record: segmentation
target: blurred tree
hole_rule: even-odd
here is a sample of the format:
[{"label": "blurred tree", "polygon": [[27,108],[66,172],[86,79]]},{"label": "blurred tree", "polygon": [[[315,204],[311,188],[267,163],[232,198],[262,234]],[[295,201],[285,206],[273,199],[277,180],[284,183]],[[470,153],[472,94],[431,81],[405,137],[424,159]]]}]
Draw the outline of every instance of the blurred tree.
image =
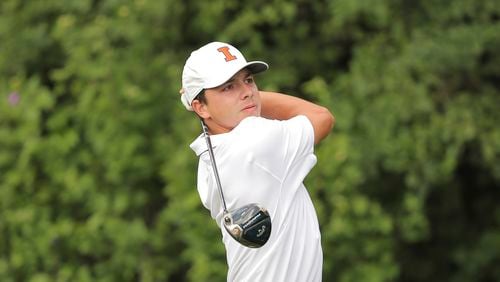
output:
[{"label": "blurred tree", "polygon": [[257,78],[260,89],[280,91],[321,103],[333,110],[338,120],[334,133],[317,148],[318,164],[306,181],[319,215],[323,238],[325,281],[500,281],[498,266],[500,259],[500,130],[499,93],[500,83],[500,4],[495,1],[394,1],[324,0],[220,1],[133,0],[93,1],[36,1],[4,0],[0,5],[0,281],[223,281],[227,270],[220,232],[201,204],[196,189],[196,157],[187,146],[200,132],[197,120],[179,104],[178,92],[183,63],[192,50],[212,40],[228,41],[242,49],[248,58],[269,61],[271,69]]}]

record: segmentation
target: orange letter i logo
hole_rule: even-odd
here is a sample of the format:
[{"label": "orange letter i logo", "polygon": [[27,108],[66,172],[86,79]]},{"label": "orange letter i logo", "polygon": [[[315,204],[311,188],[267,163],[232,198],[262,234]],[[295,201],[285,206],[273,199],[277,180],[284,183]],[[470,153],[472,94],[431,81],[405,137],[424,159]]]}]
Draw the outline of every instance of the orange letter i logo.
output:
[{"label": "orange letter i logo", "polygon": [[217,49],[217,51],[218,51],[224,54],[226,62],[228,62],[237,59],[236,57],[229,52],[229,47],[225,46]]}]

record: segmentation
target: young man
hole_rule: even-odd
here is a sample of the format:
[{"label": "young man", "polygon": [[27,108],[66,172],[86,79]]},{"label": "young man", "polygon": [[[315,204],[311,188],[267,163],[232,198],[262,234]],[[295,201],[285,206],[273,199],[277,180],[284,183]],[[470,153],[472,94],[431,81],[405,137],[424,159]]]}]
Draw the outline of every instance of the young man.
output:
[{"label": "young man", "polygon": [[198,191],[202,202],[221,229],[228,262],[228,281],[321,281],[323,259],[319,226],[314,206],[302,181],[315,164],[314,146],[327,136],[333,127],[335,120],[331,113],[325,108],[295,97],[276,93],[259,91],[252,75],[268,69],[268,65],[260,61],[247,62],[239,50],[226,43],[212,42],[191,53],[185,64],[182,76],[181,101],[187,109],[195,112],[208,127],[228,210],[232,210],[250,203],[257,203],[268,210],[272,223],[272,230],[269,240],[264,246],[255,249],[243,246],[231,237],[223,227],[222,216],[223,208],[214,178],[205,140],[201,135],[190,145],[200,159],[198,170]]}]

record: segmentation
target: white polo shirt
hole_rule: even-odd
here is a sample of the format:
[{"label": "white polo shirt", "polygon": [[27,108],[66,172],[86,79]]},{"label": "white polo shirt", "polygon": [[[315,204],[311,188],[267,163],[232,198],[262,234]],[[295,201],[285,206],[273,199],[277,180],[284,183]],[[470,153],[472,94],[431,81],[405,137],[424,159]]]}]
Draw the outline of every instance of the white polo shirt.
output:
[{"label": "white polo shirt", "polygon": [[269,120],[259,117],[248,117],[230,132],[211,136],[211,140],[225,198],[228,210],[232,210],[250,203],[257,203],[268,209],[272,223],[272,231],[269,240],[263,247],[254,249],[241,245],[230,236],[222,225],[223,208],[213,174],[205,139],[202,134],[190,146],[200,158],[198,170],[198,190],[202,203],[211,213],[221,230],[228,263],[228,281],[287,281],[321,281],[323,258],[318,220],[312,201],[302,181],[316,163],[316,157],[313,152],[314,146],[314,132],[308,117],[298,116],[286,121]]}]

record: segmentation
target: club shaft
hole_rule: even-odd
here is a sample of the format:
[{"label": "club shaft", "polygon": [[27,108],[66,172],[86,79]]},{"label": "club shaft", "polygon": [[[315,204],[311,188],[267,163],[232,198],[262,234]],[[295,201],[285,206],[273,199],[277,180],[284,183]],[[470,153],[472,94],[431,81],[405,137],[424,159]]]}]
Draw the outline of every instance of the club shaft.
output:
[{"label": "club shaft", "polygon": [[208,150],[211,164],[219,194],[223,205],[224,212],[228,211],[227,210],[226,204],[219,175],[218,172],[212,147],[211,141],[209,136],[207,127],[203,121],[201,119],[201,123]]}]

